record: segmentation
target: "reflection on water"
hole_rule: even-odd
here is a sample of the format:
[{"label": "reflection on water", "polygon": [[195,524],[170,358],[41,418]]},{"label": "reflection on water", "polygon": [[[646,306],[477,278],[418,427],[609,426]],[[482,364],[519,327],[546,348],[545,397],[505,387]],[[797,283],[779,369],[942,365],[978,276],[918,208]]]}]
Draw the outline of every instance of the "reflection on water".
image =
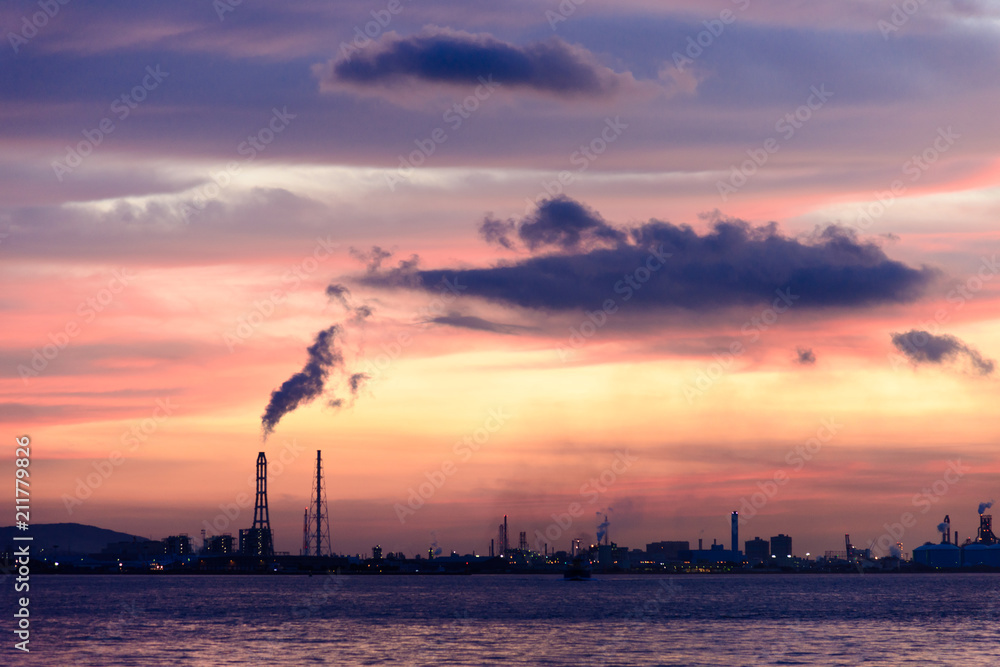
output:
[{"label": "reflection on water", "polygon": [[22,664],[95,665],[479,665],[494,661],[512,665],[889,665],[1000,665],[1000,648],[996,628],[1000,574],[939,575],[611,576],[589,582],[567,582],[556,576],[389,577],[191,576],[40,576],[32,579],[32,654]]}]

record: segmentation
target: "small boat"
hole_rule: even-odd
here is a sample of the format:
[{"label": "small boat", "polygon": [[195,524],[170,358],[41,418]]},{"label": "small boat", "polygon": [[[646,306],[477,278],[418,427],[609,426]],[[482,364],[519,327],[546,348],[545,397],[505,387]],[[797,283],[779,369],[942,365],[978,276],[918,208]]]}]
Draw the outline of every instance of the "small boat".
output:
[{"label": "small boat", "polygon": [[591,579],[591,571],[588,564],[584,564],[583,560],[579,557],[575,557],[570,565],[564,573],[564,580],[571,581],[586,581]]}]

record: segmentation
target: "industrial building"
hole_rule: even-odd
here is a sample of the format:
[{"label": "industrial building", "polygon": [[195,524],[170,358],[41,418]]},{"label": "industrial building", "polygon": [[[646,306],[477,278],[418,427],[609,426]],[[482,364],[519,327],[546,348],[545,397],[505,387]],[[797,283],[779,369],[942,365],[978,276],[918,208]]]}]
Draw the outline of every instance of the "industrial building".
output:
[{"label": "industrial building", "polygon": [[270,525],[267,497],[267,460],[264,452],[260,452],[257,459],[256,495],[253,525],[250,529],[241,529],[239,533],[239,547],[242,555],[266,558],[274,555],[273,542],[273,537]]},{"label": "industrial building", "polygon": [[949,543],[934,544],[929,542],[913,550],[913,558],[914,562],[936,568],[956,568],[960,566],[962,557],[962,551],[959,547]]},{"label": "industrial building", "polygon": [[724,545],[715,542],[707,549],[702,549],[699,539],[699,549],[682,551],[680,555],[684,561],[694,564],[721,564],[725,563],[738,564],[742,564],[743,560],[742,552],[729,549],[725,549]]},{"label": "industrial building", "polygon": [[791,559],[793,556],[792,539],[789,535],[782,534],[770,537],[770,548],[772,560]]},{"label": "industrial building", "polygon": [[312,490],[312,497],[309,506],[306,510],[303,531],[303,542],[302,555],[325,556],[333,555],[329,522],[329,516],[322,465],[321,450],[317,450],[315,481],[315,486]]},{"label": "industrial building", "polygon": [[681,560],[680,555],[681,552],[690,550],[690,546],[688,541],[663,541],[646,544],[646,554],[650,559],[661,563],[665,562]]},{"label": "industrial building", "polygon": [[235,553],[235,545],[233,536],[227,532],[223,534],[213,536],[205,540],[203,549],[205,554],[214,555],[231,555]]},{"label": "industrial building", "polygon": [[979,524],[975,541],[968,539],[959,547],[957,531],[952,538],[950,517],[946,516],[943,522],[938,527],[942,535],[941,542],[936,544],[929,542],[914,549],[913,554],[913,562],[937,569],[945,568],[978,567],[1000,568],[1000,542],[992,531],[992,515],[984,513],[986,505],[980,507]]},{"label": "industrial building", "polygon": [[768,540],[761,539],[760,537],[756,537],[752,540],[745,541],[745,553],[747,561],[752,564],[768,562],[770,555],[770,544]]}]

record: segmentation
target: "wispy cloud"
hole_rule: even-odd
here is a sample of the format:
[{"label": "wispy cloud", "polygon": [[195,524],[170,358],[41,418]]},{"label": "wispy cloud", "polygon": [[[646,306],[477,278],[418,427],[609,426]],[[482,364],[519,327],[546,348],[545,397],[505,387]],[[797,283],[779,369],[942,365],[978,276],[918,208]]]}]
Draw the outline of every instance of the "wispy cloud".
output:
[{"label": "wispy cloud", "polygon": [[454,312],[447,315],[435,317],[428,321],[431,323],[438,324],[459,328],[496,333],[507,334],[509,335],[530,330],[531,327],[493,322],[476,316],[464,315]]}]

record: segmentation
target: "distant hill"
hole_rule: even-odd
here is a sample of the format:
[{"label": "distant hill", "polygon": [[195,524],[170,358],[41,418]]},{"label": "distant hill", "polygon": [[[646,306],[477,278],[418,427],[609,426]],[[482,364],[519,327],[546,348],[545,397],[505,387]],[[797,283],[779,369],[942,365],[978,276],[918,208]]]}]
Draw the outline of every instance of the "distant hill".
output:
[{"label": "distant hill", "polygon": [[146,542],[147,538],[77,523],[58,523],[54,524],[31,524],[29,531],[21,531],[14,526],[0,527],[0,549],[23,542],[15,542],[11,539],[16,535],[22,536],[29,535],[33,537],[32,544],[32,554],[39,554],[43,548],[46,555],[50,553],[70,553],[83,554],[98,553],[109,543],[123,541],[133,541]]}]

